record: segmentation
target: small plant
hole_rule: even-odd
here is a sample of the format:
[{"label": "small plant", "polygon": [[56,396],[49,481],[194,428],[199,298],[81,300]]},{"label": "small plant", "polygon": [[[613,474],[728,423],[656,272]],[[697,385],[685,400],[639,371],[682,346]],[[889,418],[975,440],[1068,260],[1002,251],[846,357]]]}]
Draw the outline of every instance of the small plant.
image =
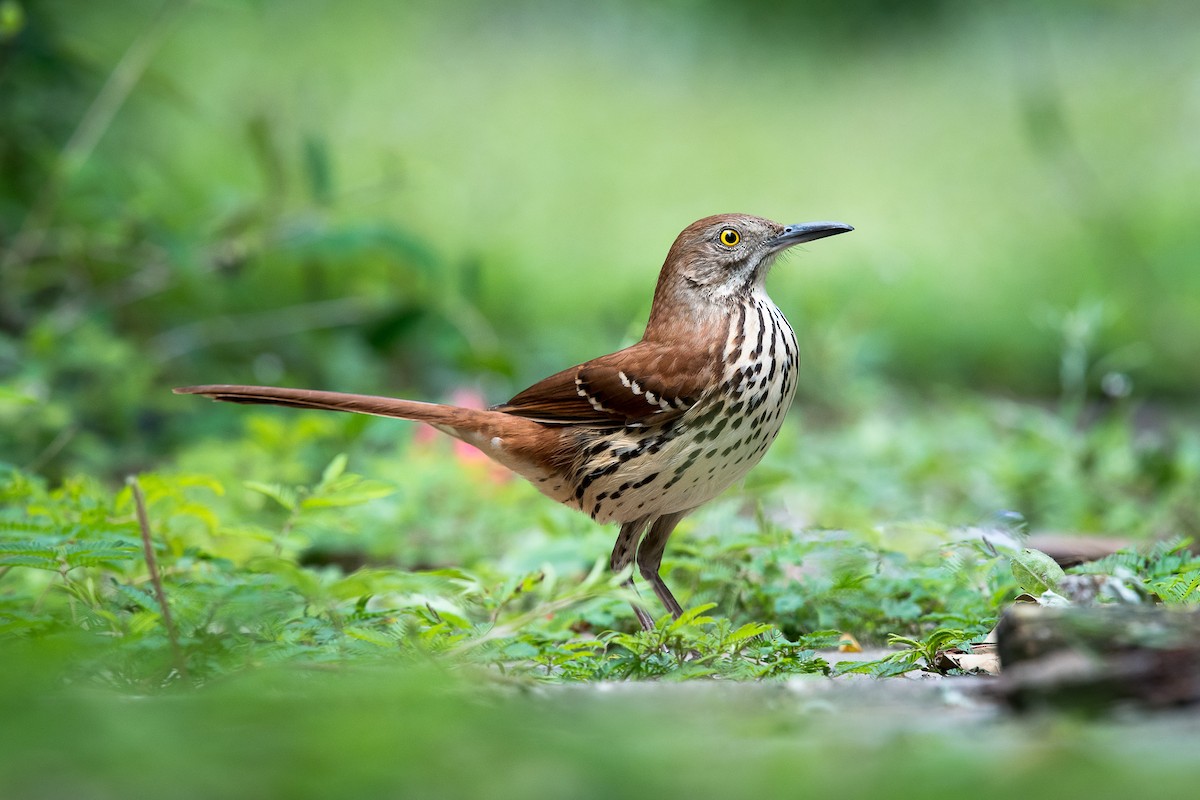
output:
[{"label": "small plant", "polygon": [[879,659],[859,662],[846,662],[839,666],[836,674],[866,674],[876,677],[890,677],[917,669],[935,671],[934,663],[938,652],[963,645],[971,638],[967,632],[957,629],[939,628],[921,640],[897,635],[889,635],[887,645],[902,648]]}]

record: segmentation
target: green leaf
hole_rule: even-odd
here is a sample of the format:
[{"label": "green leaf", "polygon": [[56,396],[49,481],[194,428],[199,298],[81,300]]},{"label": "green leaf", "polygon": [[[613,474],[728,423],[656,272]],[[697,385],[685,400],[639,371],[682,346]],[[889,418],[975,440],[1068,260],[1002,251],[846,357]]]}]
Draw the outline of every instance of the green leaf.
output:
[{"label": "green leaf", "polygon": [[395,487],[382,481],[368,480],[355,475],[347,475],[336,479],[327,484],[323,482],[313,493],[299,502],[302,509],[342,508],[360,505],[395,494]]},{"label": "green leaf", "polygon": [[60,555],[70,567],[91,566],[103,565],[115,561],[131,560],[140,557],[142,553],[142,545],[117,540],[113,541],[98,540],[63,544],[59,549]]},{"label": "green leaf", "polygon": [[920,668],[915,657],[909,658],[900,658],[889,656],[879,660],[849,663],[844,661],[834,667],[834,675],[853,674],[866,674],[876,678],[894,677]]},{"label": "green leaf", "polygon": [[297,503],[297,493],[293,488],[278,484],[271,484],[254,481],[246,481],[243,485],[250,490],[266,496],[289,511],[295,511]]},{"label": "green leaf", "polygon": [[38,539],[18,541],[0,541],[0,566],[19,566],[60,572],[62,565],[59,555],[59,541],[49,537],[39,537]]},{"label": "green leaf", "polygon": [[1065,576],[1064,571],[1051,557],[1040,551],[1024,547],[1011,561],[1012,574],[1022,589],[1030,594],[1037,596],[1048,590],[1053,590]]},{"label": "green leaf", "polygon": [[[20,520],[0,520],[0,534],[20,534],[24,535],[35,534],[51,535],[61,531],[61,526],[47,523],[35,522],[28,519]],[[0,548],[4,543],[0,540]]]},{"label": "green leaf", "polygon": [[132,604],[144,610],[157,614],[162,613],[156,598],[148,591],[140,587],[119,583],[114,586],[117,593],[123,597]]},{"label": "green leaf", "polygon": [[315,491],[320,491],[326,488],[343,475],[348,462],[348,457],[344,452],[334,457],[323,472],[321,480]]},{"label": "green leaf", "polygon": [[759,623],[751,622],[743,625],[724,639],[727,644],[737,644],[767,633],[773,629],[772,625],[765,623]]},{"label": "green leaf", "polygon": [[680,617],[669,624],[667,630],[676,632],[690,625],[700,625],[711,624],[714,618],[700,615],[716,607],[717,603],[706,603],[686,610]]},{"label": "green leaf", "polygon": [[17,554],[6,554],[0,553],[0,566],[27,567],[52,571],[59,571],[62,565],[56,558],[39,555]]},{"label": "green leaf", "polygon": [[343,629],[344,633],[351,638],[371,644],[381,648],[395,648],[398,643],[395,638],[387,634],[377,630],[369,628],[356,626],[348,626]]},{"label": "green leaf", "polygon": [[0,554],[8,553],[19,554],[34,554],[52,556],[56,554],[60,545],[60,540],[52,537],[40,537],[36,539],[9,541],[0,540]]}]

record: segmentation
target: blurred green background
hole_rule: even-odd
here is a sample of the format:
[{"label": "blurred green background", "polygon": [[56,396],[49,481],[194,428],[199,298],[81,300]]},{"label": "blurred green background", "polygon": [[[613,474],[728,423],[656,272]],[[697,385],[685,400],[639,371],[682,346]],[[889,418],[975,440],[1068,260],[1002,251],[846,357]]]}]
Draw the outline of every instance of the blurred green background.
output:
[{"label": "blurred green background", "polygon": [[1200,386],[1200,191],[1199,11],[1193,2],[801,3],[700,3],[84,2],[2,2],[0,13],[0,450],[5,460],[59,474],[74,467],[120,471],[147,464],[203,427],[231,421],[166,391],[175,383],[274,382],[440,398],[461,385],[481,388],[493,403],[552,371],[634,340],[644,322],[657,270],[676,232],[698,216],[737,210],[789,221],[839,219],[857,226],[854,235],[808,247],[777,267],[769,289],[799,330],[805,359],[804,402],[835,411],[872,386],[925,394],[951,388],[1029,398],[1104,397],[1190,405]]},{"label": "blurred green background", "polygon": [[[869,674],[919,670],[933,644],[977,642],[1023,586],[1008,561],[1025,530],[1100,532],[1159,545],[1096,567],[1178,607],[1200,601],[1200,567],[1186,547],[1200,529],[1200,334],[1200,7],[1193,0],[1064,2],[715,2],[317,2],[313,0],[0,0],[0,786],[27,797],[432,795],[522,797],[563,786],[571,796],[835,793],[845,797],[924,796],[950,785],[988,796],[1126,796],[1147,786],[1194,788],[1195,718],[1154,719],[1144,727],[1016,720],[970,702],[948,682],[917,696],[903,677],[862,689],[826,648],[847,632],[869,646],[906,636]],[[614,534],[410,427],[362,418],[224,407],[169,393],[178,384],[256,381],[444,400],[467,390],[496,403],[548,373],[637,339],[660,265],[676,233],[695,218],[731,210],[791,221],[841,219],[857,231],[792,253],[776,267],[769,289],[802,339],[801,397],[777,443],[740,488],[683,523],[664,564],[686,607],[713,615],[638,633],[624,589],[602,569]],[[126,474],[140,472],[166,600],[153,593]]]}]

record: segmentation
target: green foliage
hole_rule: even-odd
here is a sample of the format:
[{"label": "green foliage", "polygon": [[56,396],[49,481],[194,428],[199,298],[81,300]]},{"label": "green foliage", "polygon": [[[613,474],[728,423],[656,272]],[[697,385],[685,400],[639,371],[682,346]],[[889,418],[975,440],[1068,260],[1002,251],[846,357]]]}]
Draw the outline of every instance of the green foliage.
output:
[{"label": "green foliage", "polygon": [[[752,621],[739,625],[703,614],[715,604],[699,605],[678,621],[665,616],[651,633],[608,630],[597,639],[579,640],[576,633],[595,619],[630,624],[622,602],[634,598],[621,586],[628,575],[611,576],[598,560],[583,578],[560,578],[549,563],[534,574],[480,574],[464,569],[412,571],[366,567],[346,574],[335,568],[307,569],[296,562],[326,513],[349,514],[391,494],[392,488],[345,472],[347,458],[338,456],[311,487],[247,483],[248,491],[267,496],[286,513],[271,525],[225,524],[206,503],[226,494],[221,482],[184,475],[141,475],[156,544],[156,553],[181,639],[189,680],[202,682],[256,664],[388,659],[412,662],[433,656],[494,667],[504,674],[554,681],[662,677],[771,677],[828,671],[813,649],[832,642],[830,632],[789,640],[771,625]],[[18,471],[9,471],[0,490],[10,510],[0,522],[0,618],[4,637],[52,641],[65,635],[82,644],[71,672],[117,686],[148,688],[176,678],[167,637],[140,552],[129,491],[109,492],[89,481],[70,482],[57,490]]]},{"label": "green foliage", "polygon": [[838,674],[865,674],[879,678],[896,676],[918,669],[934,672],[934,661],[939,651],[961,646],[968,643],[969,637],[965,631],[957,629],[938,628],[922,640],[892,634],[888,638],[888,644],[899,649],[879,659],[857,662],[845,662],[838,667]]},{"label": "green foliage", "polygon": [[[880,661],[835,669],[886,676],[919,667],[944,640],[975,641],[991,628],[1002,605],[1023,589],[1037,594],[1063,580],[1040,556],[1020,547],[1023,525],[1002,514],[994,524],[958,526],[919,519],[825,528],[822,518],[848,522],[924,512],[949,520],[984,497],[1006,500],[1005,465],[983,457],[976,471],[961,468],[961,454],[934,464],[929,454],[966,429],[985,434],[993,424],[973,416],[992,407],[966,405],[935,414],[907,413],[905,458],[881,458],[861,437],[882,423],[869,416],[840,428],[805,431],[804,446],[828,457],[817,474],[797,454],[791,427],[743,494],[713,505],[682,526],[664,562],[668,578],[692,609],[679,621],[663,617],[654,631],[641,633],[626,603],[637,597],[603,567],[612,534],[460,452],[445,441],[396,440],[397,423],[298,413],[243,413],[244,436],[198,443],[182,454],[175,469],[141,475],[156,556],[177,629],[188,682],[200,684],[264,664],[419,663],[431,658],[450,664],[483,666],[508,679],[539,682],[715,678],[762,679],[830,672],[838,633],[848,633],[864,643],[905,647]],[[144,561],[130,492],[82,477],[56,484],[10,467],[0,487],[0,633],[32,642],[72,641],[78,645],[62,667],[66,674],[144,691],[181,679]],[[1093,565],[1173,603],[1196,603],[1198,568],[1181,544],[1172,542],[1140,555],[1122,554]],[[1131,499],[1150,519],[1167,520],[1160,504],[1174,504],[1174,491]],[[1096,447],[1127,446],[1124,440],[1084,430],[1062,436],[1073,452],[1096,436]],[[1051,412],[1025,407],[1022,427],[1053,427]],[[1060,484],[1042,488],[1049,504],[1065,500]],[[1000,452],[997,442],[980,439],[969,452]],[[1187,467],[1170,465],[1168,471],[1192,479]]]},{"label": "green foliage", "polygon": [[1193,540],[1184,539],[1157,543],[1145,551],[1122,551],[1096,561],[1073,568],[1072,573],[1091,575],[1110,575],[1130,580],[1165,603],[1173,605],[1200,605],[1200,560],[1195,556]]},{"label": "green foliage", "polygon": [[759,520],[763,528],[681,539],[669,560],[676,583],[690,584],[698,595],[714,597],[723,611],[748,618],[774,620],[789,637],[816,630],[837,629],[868,640],[880,641],[896,628],[915,632],[943,620],[956,619],[959,624],[984,627],[995,614],[997,597],[1009,589],[994,560],[970,543],[954,541],[964,532],[925,523],[876,531],[798,530]]},{"label": "green foliage", "polygon": [[704,614],[717,606],[714,602],[688,609],[678,620],[662,617],[653,631],[632,633],[612,632],[603,636],[607,646],[616,649],[616,656],[602,666],[602,670],[592,677],[608,679],[668,678],[674,681],[705,677],[720,677],[738,679],[755,679],[803,674],[829,674],[828,664],[814,652],[819,647],[828,647],[836,643],[838,632],[822,631],[790,641],[770,624],[749,622],[736,627],[726,618],[717,619]]},{"label": "green foliage", "polygon": [[968,526],[1021,523],[1026,529],[1119,533],[1137,538],[1172,539],[1200,529],[1195,494],[1200,488],[1200,436],[1189,412],[1174,416],[1160,408],[1123,402],[1089,407],[1086,420],[1076,420],[1071,412],[1035,403],[946,392],[934,397],[908,396],[893,388],[885,397],[837,424],[807,422],[802,436],[774,445],[789,449],[777,472],[757,470],[748,481],[791,482],[799,504],[828,526],[856,527],[875,524],[878,519],[930,518],[945,524]]}]

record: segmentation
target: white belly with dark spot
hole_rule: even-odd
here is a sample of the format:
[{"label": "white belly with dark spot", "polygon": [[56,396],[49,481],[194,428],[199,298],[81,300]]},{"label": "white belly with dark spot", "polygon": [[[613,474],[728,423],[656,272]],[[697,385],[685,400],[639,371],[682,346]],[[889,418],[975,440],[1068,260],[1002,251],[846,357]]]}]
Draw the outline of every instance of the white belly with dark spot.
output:
[{"label": "white belly with dark spot", "polygon": [[543,492],[590,515],[599,522],[625,522],[644,517],[691,510],[717,496],[757,464],[779,432],[796,390],[799,359],[794,333],[778,309],[768,299],[730,322],[725,352],[727,365],[720,382],[679,419],[655,429],[628,428],[608,434],[601,449],[588,462],[587,469],[572,481],[564,481],[555,486],[539,485]]}]

